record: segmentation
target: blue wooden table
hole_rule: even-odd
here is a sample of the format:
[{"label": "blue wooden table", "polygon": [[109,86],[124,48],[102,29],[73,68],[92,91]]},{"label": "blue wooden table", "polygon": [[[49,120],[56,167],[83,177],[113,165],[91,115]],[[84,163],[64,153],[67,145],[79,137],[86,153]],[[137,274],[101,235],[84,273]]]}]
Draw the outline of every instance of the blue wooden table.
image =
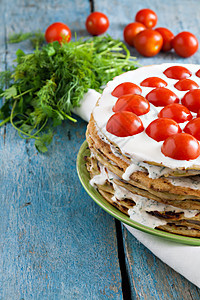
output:
[{"label": "blue wooden table", "polygon": [[[200,290],[163,263],[141,244],[118,222],[96,205],[84,191],[78,179],[76,171],[76,157],[79,149],[85,138],[86,123],[78,118],[78,125],[67,122],[57,129],[53,142],[46,154],[39,154],[31,141],[22,140],[9,124],[0,129],[0,180],[1,184],[0,223],[0,299],[26,299],[170,299],[200,299]],[[133,1],[78,0],[74,1],[58,0],[39,1],[31,0],[1,0],[0,5],[1,10],[0,27],[0,61],[1,71],[12,65],[12,61],[15,57],[15,52],[19,47],[26,51],[31,51],[30,41],[25,41],[17,44],[8,44],[8,34],[40,30],[44,32],[48,25],[57,21],[64,22],[80,36],[87,35],[84,23],[91,10],[102,11],[109,17],[110,23],[109,33],[115,38],[123,39],[123,29],[125,25],[133,21],[135,14],[139,9],[148,7],[156,11],[159,19],[158,26],[167,26],[176,34],[183,30],[191,31],[200,39],[199,29],[200,25],[200,1],[173,0],[161,1],[157,0]],[[173,61],[189,63],[200,63],[200,51],[190,58],[184,60],[172,53],[158,55],[152,58],[144,58],[131,49],[132,55],[137,55],[140,63],[144,65]]]}]

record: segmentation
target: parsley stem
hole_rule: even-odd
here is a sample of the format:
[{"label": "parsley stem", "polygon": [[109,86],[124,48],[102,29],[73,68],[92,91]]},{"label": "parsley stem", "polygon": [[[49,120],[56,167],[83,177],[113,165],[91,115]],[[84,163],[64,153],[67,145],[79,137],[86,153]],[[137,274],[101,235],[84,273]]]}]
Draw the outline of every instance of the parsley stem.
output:
[{"label": "parsley stem", "polygon": [[5,119],[0,123],[0,127],[4,125],[5,124],[10,121],[10,116]]},{"label": "parsley stem", "polygon": [[[33,138],[37,140],[41,139],[40,138],[40,137],[35,136],[44,128],[46,124],[48,119],[46,119],[44,123],[39,130],[32,135],[31,135],[26,132],[25,132],[17,127],[15,125],[13,121],[14,116],[12,115],[14,115],[14,111],[16,106],[17,101],[15,99],[15,103],[14,101],[13,106],[11,112],[10,118],[10,122],[15,129],[17,130],[20,135],[21,138],[25,138],[25,139],[29,138]],[[24,137],[20,134],[23,134],[27,137]]]},{"label": "parsley stem", "polygon": [[20,93],[19,95],[12,97],[15,99],[17,99],[26,94],[34,90],[35,90],[35,88],[31,88],[31,89],[24,91],[26,92]]}]

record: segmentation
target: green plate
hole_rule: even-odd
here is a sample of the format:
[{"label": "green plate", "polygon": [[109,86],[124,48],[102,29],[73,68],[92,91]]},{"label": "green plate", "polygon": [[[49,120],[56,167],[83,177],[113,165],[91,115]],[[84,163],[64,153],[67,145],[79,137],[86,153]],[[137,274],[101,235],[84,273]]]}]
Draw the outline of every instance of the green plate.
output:
[{"label": "green plate", "polygon": [[82,145],[79,151],[77,158],[77,170],[79,178],[82,184],[86,191],[93,200],[102,208],[111,215],[122,222],[132,227],[147,233],[167,239],[176,242],[184,244],[193,245],[200,245],[200,239],[196,238],[186,237],[157,230],[143,225],[130,219],[129,217],[120,211],[105,200],[97,190],[91,186],[89,182],[90,180],[90,176],[87,170],[85,162],[85,156],[90,156],[90,151],[89,151],[87,142],[85,141]]}]

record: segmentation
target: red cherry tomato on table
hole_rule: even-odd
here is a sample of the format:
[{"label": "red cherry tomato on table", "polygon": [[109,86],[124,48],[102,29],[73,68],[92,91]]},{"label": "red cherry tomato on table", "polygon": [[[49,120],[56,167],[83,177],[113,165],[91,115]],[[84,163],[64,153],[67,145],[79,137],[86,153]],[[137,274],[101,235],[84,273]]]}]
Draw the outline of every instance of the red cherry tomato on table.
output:
[{"label": "red cherry tomato on table", "polygon": [[180,104],[176,103],[174,103],[166,106],[159,112],[158,117],[161,118],[167,118],[172,119],[178,123],[182,123],[192,119],[192,115],[188,109],[184,106]]},{"label": "red cherry tomato on table", "polygon": [[194,89],[186,93],[183,97],[181,101],[183,105],[187,107],[190,111],[198,113],[198,112],[200,108],[200,89]]},{"label": "red cherry tomato on table", "polygon": [[166,77],[173,79],[181,80],[182,79],[190,77],[192,74],[187,68],[180,66],[173,66],[168,68],[162,73],[164,73]]},{"label": "red cherry tomato on table", "polygon": [[146,29],[137,34],[134,39],[134,45],[137,51],[142,55],[148,57],[154,56],[158,53],[159,53],[162,47],[163,41],[163,39],[159,32],[156,31],[151,29]]},{"label": "red cherry tomato on table", "polygon": [[138,22],[142,23],[143,24],[148,28],[150,28],[154,27],[157,23],[157,16],[155,12],[153,10],[149,9],[140,9],[142,10],[138,11],[135,17],[135,21]]},{"label": "red cherry tomato on table", "polygon": [[150,109],[150,105],[149,103],[143,96],[139,95],[125,95],[121,97],[117,100],[117,101],[113,108],[114,113],[115,112],[124,111],[129,111],[134,113],[139,116],[148,113]]},{"label": "red cherry tomato on table", "polygon": [[187,123],[187,124],[184,129],[184,133],[185,132],[192,135],[194,137],[198,140],[200,140],[200,119],[199,117],[194,119],[193,119]]},{"label": "red cherry tomato on table", "polygon": [[196,159],[200,154],[200,147],[198,142],[196,138],[195,138],[189,134],[185,133],[178,133],[167,138],[164,142],[161,148],[161,152],[166,156],[174,159],[181,160],[189,160]]},{"label": "red cherry tomato on table", "polygon": [[130,94],[140,94],[142,93],[142,89],[140,87],[133,83],[129,82],[125,82],[121,84],[120,84],[113,90],[111,94],[112,94],[112,96],[118,97],[118,98],[125,95]]},{"label": "red cherry tomato on table", "polygon": [[57,22],[52,24],[46,29],[45,34],[45,38],[48,44],[54,41],[58,41],[59,43],[64,42],[69,42],[71,39],[71,32],[68,26],[63,23],[59,22]]},{"label": "red cherry tomato on table", "polygon": [[181,91],[185,91],[194,89],[199,87],[199,85],[194,81],[190,79],[182,79],[180,80],[173,86],[177,89]]},{"label": "red cherry tomato on table", "polygon": [[154,89],[146,95],[146,99],[151,103],[157,107],[160,106],[165,106],[172,103],[178,103],[179,101],[179,99],[175,93],[174,93],[170,90],[166,88],[162,87]]},{"label": "red cherry tomato on table", "polygon": [[151,77],[147,78],[140,83],[141,86],[150,87],[163,87],[167,86],[167,84],[163,79],[156,77]]},{"label": "red cherry tomato on table", "polygon": [[163,45],[161,49],[161,51],[167,52],[168,51],[172,49],[172,41],[174,37],[174,35],[169,29],[161,27],[154,29],[159,32],[162,36],[163,40]]},{"label": "red cherry tomato on table", "polygon": [[124,32],[123,33],[125,42],[131,46],[134,46],[134,38],[137,34],[143,30],[147,29],[146,28],[142,23],[136,22],[134,22],[129,24],[124,28]]},{"label": "red cherry tomato on table", "polygon": [[162,141],[169,137],[171,135],[178,133],[182,132],[181,131],[180,127],[174,120],[166,118],[159,118],[161,119],[157,119],[151,122],[145,130],[147,135],[158,142]]},{"label": "red cherry tomato on table", "polygon": [[87,17],[85,25],[88,32],[92,35],[97,36],[102,34],[107,31],[107,30],[109,26],[109,21],[106,15],[100,12],[93,12]]},{"label": "red cherry tomato on table", "polygon": [[198,49],[198,41],[196,37],[196,36],[189,32],[184,31],[175,36],[172,42],[172,45],[175,51],[179,56],[184,57],[189,57],[193,55]]},{"label": "red cherry tomato on table", "polygon": [[144,129],[142,122],[138,116],[131,112],[124,111],[122,112],[118,112],[111,116],[107,123],[106,128],[107,131],[114,135],[119,137],[123,137],[135,135],[143,131]]}]

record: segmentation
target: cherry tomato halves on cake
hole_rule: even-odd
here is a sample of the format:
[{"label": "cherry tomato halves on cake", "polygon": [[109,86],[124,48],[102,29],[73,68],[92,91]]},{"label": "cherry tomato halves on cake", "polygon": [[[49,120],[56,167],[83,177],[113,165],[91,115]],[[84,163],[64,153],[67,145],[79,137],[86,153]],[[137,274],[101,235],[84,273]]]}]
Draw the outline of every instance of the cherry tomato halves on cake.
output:
[{"label": "cherry tomato halves on cake", "polygon": [[166,106],[159,112],[158,117],[161,118],[167,118],[172,119],[178,123],[182,123],[188,121],[192,119],[192,115],[190,111],[184,106],[178,103],[174,103]]},{"label": "cherry tomato halves on cake", "polygon": [[113,108],[114,113],[115,112],[124,111],[129,111],[134,113],[139,116],[148,113],[150,109],[150,105],[149,103],[143,96],[139,95],[125,95],[121,97],[117,100],[117,101]]},{"label": "cherry tomato halves on cake", "polygon": [[124,95],[131,94],[140,94],[142,93],[142,89],[137,85],[131,82],[125,82],[120,84],[111,92],[112,96],[120,98],[118,97],[120,97]]},{"label": "cherry tomato halves on cake", "polygon": [[190,79],[182,79],[180,80],[173,86],[177,89],[181,91],[185,91],[194,89],[199,87],[199,85],[194,81]]},{"label": "cherry tomato halves on cake", "polygon": [[181,101],[183,105],[187,107],[190,111],[198,113],[198,112],[200,108],[200,89],[194,89],[186,93],[183,97]]},{"label": "cherry tomato halves on cake", "polygon": [[181,128],[180,127],[174,120],[166,118],[160,118],[151,122],[145,130],[147,135],[158,142],[162,141],[169,137],[170,136],[181,132]]},{"label": "cherry tomato halves on cake", "polygon": [[150,87],[166,87],[167,85],[167,83],[162,79],[158,77],[149,77],[145,79],[140,83],[141,86]]},{"label": "cherry tomato halves on cake", "polygon": [[100,35],[107,31],[107,30],[109,26],[109,21],[106,15],[100,12],[93,12],[87,17],[85,25],[87,30],[91,35],[96,36]]},{"label": "cherry tomato halves on cake", "polygon": [[179,101],[179,99],[175,93],[174,93],[170,90],[166,88],[162,87],[154,89],[146,95],[146,99],[151,103],[157,107],[161,106],[165,106],[172,103],[178,103]]},{"label": "cherry tomato halves on cake", "polygon": [[200,68],[195,74],[197,77],[200,77]]},{"label": "cherry tomato halves on cake", "polygon": [[200,140],[200,117],[193,119],[187,123],[187,124],[184,129],[184,133],[185,132],[192,135],[194,137],[198,140]]},{"label": "cherry tomato halves on cake", "polygon": [[69,27],[63,23],[59,22],[57,22],[52,24],[46,29],[45,34],[45,38],[48,44],[54,41],[58,41],[60,43],[65,42],[69,42],[71,39],[71,31]]},{"label": "cherry tomato halves on cake", "polygon": [[172,79],[176,79],[178,80],[190,77],[192,74],[187,68],[180,66],[173,66],[168,68],[163,72],[166,76],[167,77]]},{"label": "cherry tomato halves on cake", "polygon": [[135,114],[131,112],[124,111],[122,112],[118,112],[111,116],[107,123],[106,128],[107,131],[114,135],[119,137],[123,137],[132,136],[137,134],[143,131],[144,129],[142,122],[139,117]]},{"label": "cherry tomato halves on cake", "polygon": [[150,28],[154,27],[157,23],[157,16],[155,12],[153,10],[149,9],[142,9],[138,11],[135,17],[135,21],[138,22],[142,23],[143,24],[148,28]]},{"label": "cherry tomato halves on cake", "polygon": [[176,134],[171,136],[166,139],[163,144],[161,148],[161,152],[166,156],[177,160],[192,160],[197,158],[200,154],[200,147],[198,142],[196,138],[195,139],[192,135],[185,133],[178,133]]},{"label": "cherry tomato halves on cake", "polygon": [[134,38],[137,34],[143,30],[147,29],[146,28],[142,23],[137,22],[133,22],[133,23],[128,24],[124,29],[123,33],[125,42],[131,46],[134,46]]}]

